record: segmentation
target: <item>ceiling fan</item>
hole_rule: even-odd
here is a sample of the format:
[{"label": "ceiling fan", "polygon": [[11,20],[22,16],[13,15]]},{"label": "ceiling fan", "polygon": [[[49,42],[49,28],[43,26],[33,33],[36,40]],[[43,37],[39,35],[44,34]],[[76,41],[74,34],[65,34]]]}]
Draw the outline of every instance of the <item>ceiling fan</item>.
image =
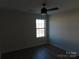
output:
[{"label": "ceiling fan", "polygon": [[46,15],[47,13],[47,12],[56,10],[60,9],[57,7],[48,9],[46,8],[46,4],[44,2],[42,5],[41,11],[41,15]]}]

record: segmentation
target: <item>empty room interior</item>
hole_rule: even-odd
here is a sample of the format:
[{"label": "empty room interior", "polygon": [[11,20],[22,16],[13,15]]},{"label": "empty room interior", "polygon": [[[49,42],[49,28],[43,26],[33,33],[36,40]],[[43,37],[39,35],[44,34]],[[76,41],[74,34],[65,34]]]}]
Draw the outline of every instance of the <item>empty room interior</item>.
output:
[{"label": "empty room interior", "polygon": [[79,57],[79,0],[0,0],[0,59],[78,59]]}]

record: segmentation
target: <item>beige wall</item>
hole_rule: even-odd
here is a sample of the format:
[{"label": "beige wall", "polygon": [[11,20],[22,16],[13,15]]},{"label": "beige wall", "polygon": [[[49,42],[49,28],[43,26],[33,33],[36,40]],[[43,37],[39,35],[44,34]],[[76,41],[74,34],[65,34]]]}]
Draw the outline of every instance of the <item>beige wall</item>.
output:
[{"label": "beige wall", "polygon": [[14,15],[4,15],[0,16],[0,51],[3,53],[17,50],[29,47],[36,46],[41,44],[45,44],[47,41],[47,39],[43,39],[45,38],[41,39],[37,39],[35,36],[36,32],[35,34],[35,24],[36,16],[35,15],[27,14],[21,15],[23,14],[18,15],[12,14]]},{"label": "beige wall", "polygon": [[50,16],[49,25],[49,42],[52,44],[57,46],[58,47],[65,49],[67,51],[75,51],[79,52],[79,9],[74,9],[66,12],[64,12],[60,14]]}]

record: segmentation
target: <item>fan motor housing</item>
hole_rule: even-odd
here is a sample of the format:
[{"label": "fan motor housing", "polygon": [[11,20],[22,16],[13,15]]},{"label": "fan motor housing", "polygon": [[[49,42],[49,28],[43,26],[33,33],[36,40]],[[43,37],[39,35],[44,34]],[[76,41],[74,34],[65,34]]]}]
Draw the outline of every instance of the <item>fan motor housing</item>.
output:
[{"label": "fan motor housing", "polygon": [[44,6],[41,10],[41,14],[47,14],[47,10]]}]

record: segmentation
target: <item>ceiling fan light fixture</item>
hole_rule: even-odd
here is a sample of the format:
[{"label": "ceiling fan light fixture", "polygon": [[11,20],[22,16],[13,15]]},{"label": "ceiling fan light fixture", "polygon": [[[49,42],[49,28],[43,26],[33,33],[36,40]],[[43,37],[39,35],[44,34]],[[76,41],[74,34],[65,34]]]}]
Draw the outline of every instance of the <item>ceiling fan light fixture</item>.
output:
[{"label": "ceiling fan light fixture", "polygon": [[47,15],[47,12],[56,10],[60,9],[58,7],[47,9],[46,4],[44,2],[42,5],[41,11],[41,15]]},{"label": "ceiling fan light fixture", "polygon": [[41,10],[41,15],[46,15],[47,14],[47,10],[44,6]]}]

